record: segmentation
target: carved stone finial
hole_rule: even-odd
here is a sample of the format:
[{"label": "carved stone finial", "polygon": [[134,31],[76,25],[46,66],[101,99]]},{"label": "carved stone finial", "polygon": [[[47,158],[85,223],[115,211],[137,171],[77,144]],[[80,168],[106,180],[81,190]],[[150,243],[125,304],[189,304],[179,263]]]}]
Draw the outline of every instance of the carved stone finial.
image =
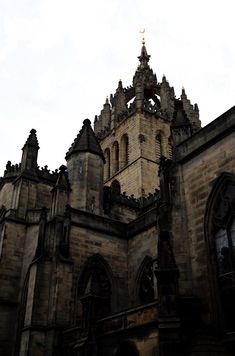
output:
[{"label": "carved stone finial", "polygon": [[83,122],[84,125],[89,125],[90,126],[91,125],[91,121],[89,119],[85,119]]}]

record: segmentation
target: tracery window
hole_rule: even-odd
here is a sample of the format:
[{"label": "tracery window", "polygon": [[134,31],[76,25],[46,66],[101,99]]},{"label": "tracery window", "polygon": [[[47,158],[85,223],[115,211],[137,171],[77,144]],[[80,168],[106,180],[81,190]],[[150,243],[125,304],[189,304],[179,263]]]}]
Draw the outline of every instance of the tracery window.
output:
[{"label": "tracery window", "polygon": [[153,263],[151,258],[147,256],[143,261],[140,268],[137,284],[138,284],[138,298],[140,303],[147,303],[151,301],[153,301],[155,295],[154,290],[153,268]]},{"label": "tracery window", "polygon": [[232,175],[224,173],[216,182],[209,199],[207,222],[210,225],[206,232],[210,235],[212,249],[214,242],[214,247],[216,263],[216,277],[218,285],[218,291],[221,307],[224,327],[227,332],[235,332],[235,179]]},{"label": "tracery window", "polygon": [[231,224],[226,227],[228,228],[221,228],[216,232],[215,237],[216,249],[217,257],[218,279],[219,286],[221,297],[221,301],[224,313],[225,324],[227,331],[235,331],[235,271],[235,217]]},{"label": "tracery window", "polygon": [[82,321],[83,327],[87,328],[91,325],[94,320],[96,320],[110,312],[111,304],[111,281],[110,276],[107,270],[107,265],[104,259],[99,254],[95,254],[88,259],[84,267],[78,282],[78,295],[82,305]]}]

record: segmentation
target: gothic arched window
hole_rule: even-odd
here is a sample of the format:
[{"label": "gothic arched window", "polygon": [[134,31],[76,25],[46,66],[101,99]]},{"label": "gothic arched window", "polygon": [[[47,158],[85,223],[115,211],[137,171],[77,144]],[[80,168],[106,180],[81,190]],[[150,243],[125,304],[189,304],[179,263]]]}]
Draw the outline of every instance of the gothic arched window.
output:
[{"label": "gothic arched window", "polygon": [[146,256],[142,262],[139,271],[137,278],[137,298],[140,303],[147,303],[153,301],[155,296],[154,289],[153,268],[153,262],[151,258],[152,257]]},{"label": "gothic arched window", "polygon": [[121,168],[125,167],[128,163],[128,158],[129,144],[128,135],[126,134],[124,134],[121,139],[120,144],[120,160]]},{"label": "gothic arched window", "polygon": [[104,170],[104,179],[106,180],[110,178],[110,149],[108,148],[106,148],[104,152],[105,161]]},{"label": "gothic arched window", "polygon": [[101,255],[95,254],[89,258],[85,264],[80,276],[78,284],[78,296],[82,305],[82,315],[80,315],[82,322],[83,327],[87,328],[96,320],[102,317],[110,312],[111,304],[111,295],[112,291],[111,282],[111,278],[109,268],[107,264]]},{"label": "gothic arched window", "polygon": [[207,211],[205,222],[206,224],[206,236],[208,240],[210,251],[214,251],[215,261],[216,288],[220,303],[221,309],[221,319],[223,322],[224,327],[227,332],[235,332],[235,248],[235,178],[232,174],[224,173],[218,179],[215,183],[209,198],[206,211]]}]

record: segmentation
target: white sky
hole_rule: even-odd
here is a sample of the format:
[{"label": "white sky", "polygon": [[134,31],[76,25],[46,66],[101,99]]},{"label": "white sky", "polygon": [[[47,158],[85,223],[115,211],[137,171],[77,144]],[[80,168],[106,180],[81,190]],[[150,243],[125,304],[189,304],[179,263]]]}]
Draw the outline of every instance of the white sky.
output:
[{"label": "white sky", "polygon": [[140,53],[141,43],[140,28],[146,28],[146,47],[151,56],[150,63],[160,82],[164,73],[179,98],[183,85],[192,103],[198,103],[202,122],[204,126],[234,105],[235,65],[235,0],[219,0],[97,0],[0,0],[0,121],[1,125],[0,138],[0,176],[2,175],[6,162],[19,163],[21,159],[21,149],[27,138],[31,128],[36,128],[40,146],[39,157],[39,166],[47,165],[53,170],[64,163],[64,156],[80,129],[84,119],[88,118],[93,122],[94,114],[99,114],[107,95],[115,92],[118,80],[122,79],[124,87],[130,85],[138,63],[137,57]]}]

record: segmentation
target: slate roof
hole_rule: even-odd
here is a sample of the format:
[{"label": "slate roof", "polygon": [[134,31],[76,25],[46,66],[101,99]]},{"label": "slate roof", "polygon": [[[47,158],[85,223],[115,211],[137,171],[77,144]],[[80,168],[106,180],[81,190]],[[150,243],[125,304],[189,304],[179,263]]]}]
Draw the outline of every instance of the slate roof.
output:
[{"label": "slate roof", "polygon": [[104,157],[103,152],[95,134],[91,126],[91,123],[89,119],[87,119],[83,121],[83,126],[73,143],[66,154],[66,159],[68,159],[73,153],[82,152],[90,152],[100,156],[104,161]]}]

